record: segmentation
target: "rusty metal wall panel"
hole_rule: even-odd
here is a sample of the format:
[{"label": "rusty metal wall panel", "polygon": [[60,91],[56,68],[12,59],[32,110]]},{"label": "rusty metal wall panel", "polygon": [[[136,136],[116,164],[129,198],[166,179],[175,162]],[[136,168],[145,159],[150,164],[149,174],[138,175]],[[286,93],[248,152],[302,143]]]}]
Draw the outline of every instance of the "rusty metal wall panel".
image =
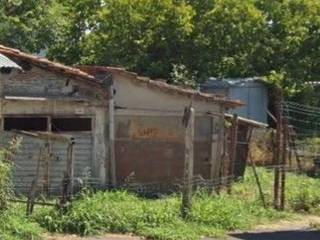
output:
[{"label": "rusty metal wall panel", "polygon": [[176,177],[181,178],[182,176],[184,156],[184,147],[182,143],[174,142],[155,142],[140,140],[142,141],[132,141],[116,140],[117,175],[118,182],[123,182],[130,175],[134,174],[134,180],[138,182],[150,182],[167,181]]},{"label": "rusty metal wall panel", "polygon": [[[154,182],[171,181],[182,177],[184,165],[184,130],[181,123],[181,117],[177,116],[138,116],[118,115],[116,118],[116,143],[117,181],[122,184],[127,177],[134,174],[133,180],[137,182],[142,182],[147,183]],[[205,178],[209,178],[210,168],[209,162],[211,145],[210,138],[211,119],[208,117],[197,117],[195,125],[195,154],[194,171],[195,175],[200,175]]]}]

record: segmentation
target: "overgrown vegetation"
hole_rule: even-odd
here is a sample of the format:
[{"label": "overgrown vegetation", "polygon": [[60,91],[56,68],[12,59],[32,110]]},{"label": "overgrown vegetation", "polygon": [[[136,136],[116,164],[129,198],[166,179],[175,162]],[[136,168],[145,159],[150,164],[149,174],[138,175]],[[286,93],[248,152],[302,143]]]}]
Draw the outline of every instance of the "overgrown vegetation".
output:
[{"label": "overgrown vegetation", "polygon": [[223,194],[219,196],[213,197],[205,193],[199,193],[194,196],[193,200],[194,204],[190,215],[187,220],[183,220],[180,216],[180,197],[174,196],[157,200],[152,200],[142,199],[126,192],[102,192],[92,195],[88,195],[77,201],[67,209],[63,210],[53,210],[37,214],[35,218],[42,226],[50,231],[74,233],[83,235],[92,234],[96,234],[102,231],[122,233],[132,233],[156,239],[198,239],[201,235],[210,236],[221,235],[224,231],[249,228],[252,224],[260,222],[263,220],[283,218],[287,214],[279,213],[271,209],[264,210],[256,201],[246,201]]},{"label": "overgrown vegetation", "polygon": [[26,218],[25,213],[25,208],[15,204],[10,206],[10,208],[0,215],[0,240],[37,240],[43,239],[41,237],[43,231],[39,225],[35,222],[30,221],[30,219]]},{"label": "overgrown vegetation", "polygon": [[12,168],[9,159],[11,154],[16,151],[19,145],[19,139],[13,139],[8,149],[4,149],[0,150],[0,240],[33,240],[40,239],[41,233],[42,231],[40,227],[37,223],[30,222],[25,216],[25,210],[18,205],[9,204],[9,198],[13,195],[11,179]]},{"label": "overgrown vegetation", "polygon": [[11,168],[10,163],[5,160],[6,151],[0,151],[0,214],[1,214],[7,209],[8,199],[11,195]]},{"label": "overgrown vegetation", "polygon": [[263,224],[285,218],[289,219],[300,217],[296,213],[320,214],[320,180],[306,176],[287,173],[287,204],[285,212],[278,212],[272,209],[272,198],[273,172],[259,167],[258,172],[266,199],[269,208],[264,209],[261,204],[253,174],[249,167],[243,181],[237,183],[233,186],[232,195],[228,195],[222,191],[220,195],[213,196],[204,191],[194,194],[192,210],[187,219],[183,220],[180,216],[180,206],[181,200],[179,195],[166,196],[161,199],[154,200],[142,198],[124,191],[89,193],[84,193],[65,209],[47,208],[37,208],[32,218],[26,219],[25,214],[25,206],[16,205],[3,213],[0,222],[0,240],[16,240],[21,239],[25,240],[38,239],[42,230],[40,226],[47,231],[62,233],[72,233],[82,235],[91,235],[105,232],[122,233],[131,233],[147,237],[151,239],[162,239],[166,240],[177,239],[197,239],[201,236],[221,236],[227,231],[248,229],[257,224]]},{"label": "overgrown vegetation", "polygon": [[[194,195],[192,211],[187,219],[183,220],[180,216],[180,197],[177,195],[155,200],[144,199],[129,193],[120,191],[116,192],[102,192],[84,195],[66,209],[60,210],[54,209],[37,212],[34,218],[43,227],[53,232],[64,232],[84,235],[97,234],[101,232],[133,233],[155,239],[197,239],[201,236],[216,236],[228,231],[239,229],[247,229],[256,224],[280,219],[293,217],[293,211],[306,211],[315,213],[316,202],[320,203],[316,196],[320,196],[315,189],[320,185],[319,181],[301,176],[290,176],[288,186],[295,184],[306,184],[307,188],[303,189],[295,188],[288,191],[288,197],[290,212],[277,212],[271,207],[272,199],[272,173],[264,169],[258,169],[270,208],[264,209],[261,204],[257,194],[255,182],[250,170],[248,170],[247,176],[243,182],[235,184],[232,196],[222,192],[219,196],[213,196],[205,192],[199,192]],[[305,191],[314,195],[306,195]]]},{"label": "overgrown vegetation", "polygon": [[[303,174],[287,173],[286,182],[286,209],[291,212],[296,212],[314,214],[320,214],[320,179],[308,177],[308,176]],[[242,183],[235,185],[234,190],[234,195],[244,199],[257,199],[258,201],[259,197],[257,190],[256,183],[251,170],[249,170],[246,177]],[[258,172],[266,200],[269,206],[273,205],[272,204],[273,190],[273,172],[262,168],[258,168]]]}]

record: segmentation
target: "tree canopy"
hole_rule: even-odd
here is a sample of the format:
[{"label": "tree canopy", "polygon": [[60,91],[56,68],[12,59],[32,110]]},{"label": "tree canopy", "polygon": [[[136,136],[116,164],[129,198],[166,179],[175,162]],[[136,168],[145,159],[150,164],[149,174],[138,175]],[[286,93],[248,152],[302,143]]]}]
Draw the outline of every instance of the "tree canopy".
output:
[{"label": "tree canopy", "polygon": [[210,77],[237,77],[264,76],[270,81],[285,88],[288,94],[298,94],[305,81],[318,81],[320,76],[320,2],[311,0],[157,0],[0,0],[0,43],[33,52],[45,49],[48,57],[54,60],[71,65],[76,64],[115,65],[155,78],[170,78],[173,83],[193,85]]}]

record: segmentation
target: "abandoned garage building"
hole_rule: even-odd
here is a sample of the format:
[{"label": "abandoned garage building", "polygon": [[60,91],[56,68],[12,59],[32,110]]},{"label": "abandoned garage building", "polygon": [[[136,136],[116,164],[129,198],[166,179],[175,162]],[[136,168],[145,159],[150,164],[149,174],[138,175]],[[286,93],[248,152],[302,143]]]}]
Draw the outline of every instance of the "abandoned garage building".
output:
[{"label": "abandoned garage building", "polygon": [[[108,96],[107,86],[105,87],[92,76],[77,69],[68,67],[9,48],[0,45],[0,54],[8,58],[22,68],[22,71],[9,65],[2,65],[0,74],[1,84],[1,129],[5,131],[1,132],[1,142],[3,146],[7,145],[15,135],[12,129],[33,132],[50,132],[56,134],[69,134],[75,139],[74,162],[74,177],[81,177],[88,167],[90,169],[92,178],[101,184],[105,184],[106,142],[105,132]],[[17,153],[13,158],[15,168],[13,176],[14,185],[18,191],[27,192],[36,174],[39,151],[45,143],[42,139],[33,138],[27,135],[23,137],[21,145]],[[50,151],[50,160],[47,167],[48,174],[44,174],[44,184],[53,191],[57,191],[61,183],[66,164],[67,147],[65,143],[53,141]]]},{"label": "abandoned garage building", "polygon": [[207,94],[192,90],[170,85],[164,82],[151,80],[120,68],[89,66],[78,67],[101,80],[112,77],[113,81],[115,108],[115,139],[116,181],[121,184],[131,175],[136,182],[142,183],[163,182],[179,179],[183,176],[184,162],[184,130],[181,123],[184,108],[192,103],[196,113],[195,126],[194,153],[194,174],[206,179],[219,178],[222,158],[222,153],[224,134],[224,115],[227,109],[242,106],[239,101],[227,100],[217,95]]},{"label": "abandoned garage building", "polygon": [[51,192],[59,191],[69,154],[68,145],[58,138],[74,139],[74,170],[71,181],[88,177],[92,183],[102,186],[109,184],[122,185],[129,180],[139,183],[164,182],[182,178],[184,164],[184,128],[181,123],[184,108],[192,104],[196,112],[194,150],[194,175],[200,175],[205,179],[219,178],[220,174],[224,137],[224,115],[227,109],[242,106],[239,101],[229,100],[217,95],[207,94],[192,90],[170,85],[164,82],[151,80],[119,68],[85,66],[75,69],[21,52],[15,49],[0,46],[0,53],[18,65],[14,68],[1,67],[0,77],[1,81],[0,92],[1,143],[5,147],[13,139],[22,136],[21,146],[12,157],[14,164],[14,185],[20,192],[27,192],[39,171],[39,161],[46,152],[46,161],[40,166],[43,170],[41,183],[46,191]]}]

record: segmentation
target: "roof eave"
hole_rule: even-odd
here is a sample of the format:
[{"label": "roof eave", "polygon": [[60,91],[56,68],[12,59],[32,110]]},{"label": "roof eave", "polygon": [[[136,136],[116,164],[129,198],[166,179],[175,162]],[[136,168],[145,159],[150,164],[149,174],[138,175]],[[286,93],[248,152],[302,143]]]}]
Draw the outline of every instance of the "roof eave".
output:
[{"label": "roof eave", "polygon": [[101,87],[103,86],[103,84],[95,78],[95,77],[76,68],[69,67],[61,64],[50,61],[47,59],[34,56],[30,54],[24,53],[16,49],[6,47],[2,45],[0,45],[0,53],[8,57],[10,57],[20,59],[27,62],[31,64],[45,69],[51,71],[57,72],[64,75],[76,78],[77,80],[86,82],[86,83],[94,85]]},{"label": "roof eave", "polygon": [[161,89],[162,91],[166,91],[172,93],[177,94],[204,101],[223,105],[227,108],[235,108],[240,107],[244,105],[243,103],[237,100],[232,100],[221,97],[218,97],[218,95],[205,93],[189,89],[182,88],[178,86],[171,85],[162,81],[156,81],[149,78],[140,76],[136,73],[128,71],[122,68],[116,67],[94,66],[79,66],[78,68],[84,71],[88,71],[92,74],[90,70],[96,71],[98,73],[111,73],[120,75],[125,76],[136,81],[136,82],[148,85],[148,87],[153,88]]}]

